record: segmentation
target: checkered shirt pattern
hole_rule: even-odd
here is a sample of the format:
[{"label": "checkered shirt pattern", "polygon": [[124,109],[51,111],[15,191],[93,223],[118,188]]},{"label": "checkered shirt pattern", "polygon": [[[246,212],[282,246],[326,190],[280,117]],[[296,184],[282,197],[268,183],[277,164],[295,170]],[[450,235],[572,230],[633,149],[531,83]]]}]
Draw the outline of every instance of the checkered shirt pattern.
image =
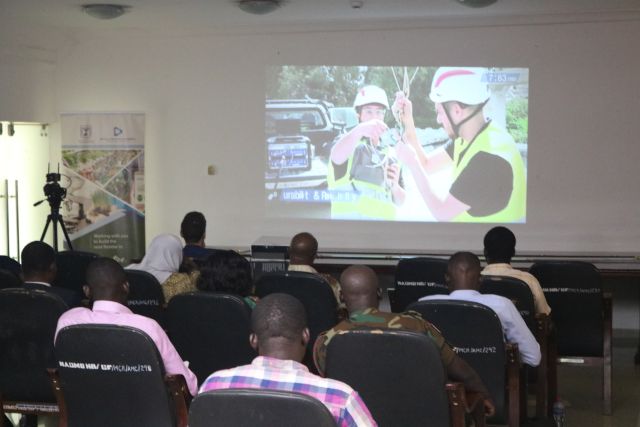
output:
[{"label": "checkered shirt pattern", "polygon": [[261,388],[297,392],[308,395],[322,402],[330,411],[337,422],[338,426],[377,426],[367,408],[356,391],[344,383],[334,380],[320,377],[309,372],[306,366],[291,360],[283,360],[260,356],[253,360],[252,364],[216,372],[209,376],[201,386],[200,393],[210,390],[234,388]]}]

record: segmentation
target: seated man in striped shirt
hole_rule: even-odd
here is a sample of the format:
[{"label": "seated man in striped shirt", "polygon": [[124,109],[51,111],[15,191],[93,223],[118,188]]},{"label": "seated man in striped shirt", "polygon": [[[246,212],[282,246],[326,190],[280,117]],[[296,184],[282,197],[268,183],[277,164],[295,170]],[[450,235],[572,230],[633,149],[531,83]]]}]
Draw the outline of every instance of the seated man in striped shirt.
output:
[{"label": "seated man in striped shirt", "polygon": [[303,305],[295,298],[285,294],[271,294],[260,300],[253,311],[251,320],[253,333],[249,336],[251,345],[257,350],[259,355],[251,364],[216,372],[209,376],[200,388],[200,393],[210,390],[234,388],[264,388],[304,393],[319,400],[330,410],[339,426],[377,426],[369,411],[357,393],[349,386],[339,381],[323,378],[310,373],[306,367],[299,362],[303,359],[309,337],[309,331],[306,325],[306,315]]}]

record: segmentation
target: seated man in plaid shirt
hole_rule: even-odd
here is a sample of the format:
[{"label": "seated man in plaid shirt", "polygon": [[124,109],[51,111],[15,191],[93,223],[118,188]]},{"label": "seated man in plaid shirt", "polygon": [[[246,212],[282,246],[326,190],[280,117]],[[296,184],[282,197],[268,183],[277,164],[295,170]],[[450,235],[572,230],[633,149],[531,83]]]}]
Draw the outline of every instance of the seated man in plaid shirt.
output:
[{"label": "seated man in plaid shirt", "polygon": [[216,372],[209,376],[200,388],[200,393],[210,390],[233,388],[264,388],[304,393],[319,400],[330,410],[339,426],[377,426],[369,411],[357,393],[349,386],[339,381],[320,377],[310,373],[306,367],[300,363],[304,356],[309,337],[304,307],[296,298],[285,294],[271,294],[260,300],[253,311],[251,320],[253,333],[249,336],[251,345],[257,350],[259,355],[251,364]]}]

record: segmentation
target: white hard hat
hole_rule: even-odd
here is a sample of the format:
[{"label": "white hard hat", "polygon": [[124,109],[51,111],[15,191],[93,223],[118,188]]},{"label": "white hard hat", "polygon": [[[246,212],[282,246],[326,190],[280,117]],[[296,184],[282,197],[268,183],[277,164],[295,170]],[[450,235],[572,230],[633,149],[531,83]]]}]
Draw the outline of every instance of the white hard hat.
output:
[{"label": "white hard hat", "polygon": [[469,105],[477,105],[485,102],[490,98],[490,93],[486,81],[483,81],[483,75],[488,71],[484,68],[458,67],[441,67],[436,72],[433,79],[429,96],[434,103],[442,103],[450,101],[457,101]]},{"label": "white hard hat", "polygon": [[360,107],[364,105],[371,104],[379,104],[385,106],[388,110],[389,106],[387,96],[385,91],[381,88],[373,85],[369,85],[359,89],[355,98],[353,106],[355,108]]}]

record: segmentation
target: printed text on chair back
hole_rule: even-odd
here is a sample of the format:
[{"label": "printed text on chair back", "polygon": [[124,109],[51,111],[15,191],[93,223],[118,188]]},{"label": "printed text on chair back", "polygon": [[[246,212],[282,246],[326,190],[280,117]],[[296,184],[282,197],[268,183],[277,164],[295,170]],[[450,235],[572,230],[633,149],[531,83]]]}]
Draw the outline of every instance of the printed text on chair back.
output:
[{"label": "printed text on chair back", "polygon": [[403,312],[409,304],[424,296],[436,294],[450,294],[445,281],[445,275],[447,268],[447,260],[445,259],[422,257],[401,259],[396,267],[394,300],[391,308],[393,312]]},{"label": "printed text on chair back", "polygon": [[58,334],[55,345],[61,384],[67,407],[69,427],[129,427],[140,426],[169,427],[174,425],[174,417],[171,409],[169,397],[164,381],[164,368],[154,342],[143,332],[137,329],[123,326],[84,324],[65,327]]},{"label": "printed text on chair back", "polygon": [[496,408],[496,415],[487,421],[491,423],[499,423],[506,422],[507,412],[506,391],[505,393],[506,377],[505,368],[507,364],[502,326],[498,316],[489,307],[473,302],[453,300],[432,300],[417,302],[409,306],[409,310],[417,311],[428,321],[435,325],[442,333],[445,339],[453,348],[457,355],[462,358],[478,373],[494,400]]}]

